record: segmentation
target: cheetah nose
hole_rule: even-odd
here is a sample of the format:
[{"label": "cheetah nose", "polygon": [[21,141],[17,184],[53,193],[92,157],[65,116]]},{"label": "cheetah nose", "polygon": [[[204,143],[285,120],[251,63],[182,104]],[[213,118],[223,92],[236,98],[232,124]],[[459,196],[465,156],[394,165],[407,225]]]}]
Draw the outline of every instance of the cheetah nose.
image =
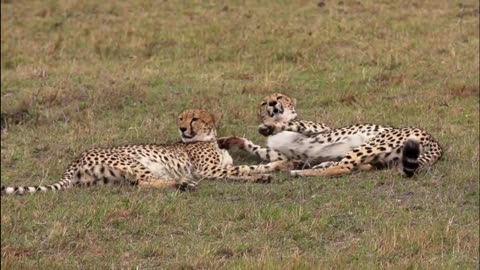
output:
[{"label": "cheetah nose", "polygon": [[186,128],[183,127],[179,128],[179,130],[183,133],[188,129]]},{"label": "cheetah nose", "polygon": [[278,103],[276,101],[272,101],[267,104],[270,106],[274,106]]}]

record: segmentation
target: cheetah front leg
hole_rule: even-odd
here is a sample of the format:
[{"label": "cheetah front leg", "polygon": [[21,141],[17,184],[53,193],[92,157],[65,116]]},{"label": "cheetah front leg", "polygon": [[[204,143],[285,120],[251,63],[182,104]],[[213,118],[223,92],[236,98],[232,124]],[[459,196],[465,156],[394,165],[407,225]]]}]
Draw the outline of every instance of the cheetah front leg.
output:
[{"label": "cheetah front leg", "polygon": [[263,147],[255,144],[251,141],[245,138],[233,137],[225,137],[217,140],[220,148],[229,150],[237,148],[244,150],[258,157],[263,160],[272,162],[275,161],[288,160],[288,157],[282,153],[271,149],[267,147]]},{"label": "cheetah front leg", "polygon": [[249,179],[246,181],[259,182],[270,182],[272,177],[269,173],[283,171],[289,171],[294,168],[295,161],[281,160],[283,161],[276,161],[263,165],[243,165],[227,167],[226,177],[230,179],[240,178],[245,179]]},{"label": "cheetah front leg", "polygon": [[271,174],[261,173],[258,170],[257,173],[251,173],[252,169],[245,169],[249,166],[229,166],[227,167],[207,167],[203,168],[195,173],[197,178],[202,178],[216,180],[229,180],[237,182],[246,182],[265,183],[269,183],[272,178]]},{"label": "cheetah front leg", "polygon": [[196,189],[198,185],[197,182],[187,179],[182,179],[178,181],[172,180],[168,180],[149,178],[151,179],[149,179],[145,181],[139,181],[137,185],[141,188],[145,188],[152,189],[150,188],[159,189],[173,189],[183,191],[192,190]]},{"label": "cheetah front leg", "polygon": [[289,122],[277,122],[265,123],[261,124],[258,128],[259,133],[265,136],[273,135],[283,131],[287,131],[299,133],[304,135],[308,137],[321,133],[325,131],[330,130],[330,128],[324,124],[320,123],[317,123],[309,121],[291,121]]},{"label": "cheetah front leg", "polygon": [[271,174],[252,174],[244,173],[246,174],[236,175],[228,175],[223,178],[225,179],[235,181],[245,182],[258,183],[270,183],[273,178]]},{"label": "cheetah front leg", "polygon": [[282,161],[276,161],[265,164],[257,165],[242,165],[232,167],[238,170],[241,173],[243,173],[260,174],[276,172],[285,171],[289,171],[293,169],[295,164],[296,164],[296,161],[280,160]]}]

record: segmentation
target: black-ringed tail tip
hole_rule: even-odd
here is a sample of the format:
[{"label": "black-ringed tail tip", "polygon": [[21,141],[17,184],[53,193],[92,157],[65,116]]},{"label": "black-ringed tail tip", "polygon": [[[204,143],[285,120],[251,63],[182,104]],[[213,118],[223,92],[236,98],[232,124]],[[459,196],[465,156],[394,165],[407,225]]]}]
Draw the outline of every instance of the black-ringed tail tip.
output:
[{"label": "black-ringed tail tip", "polygon": [[407,177],[412,177],[415,173],[419,166],[419,160],[421,150],[420,148],[420,144],[418,141],[414,140],[407,140],[404,145],[403,151],[402,160],[403,171]]}]

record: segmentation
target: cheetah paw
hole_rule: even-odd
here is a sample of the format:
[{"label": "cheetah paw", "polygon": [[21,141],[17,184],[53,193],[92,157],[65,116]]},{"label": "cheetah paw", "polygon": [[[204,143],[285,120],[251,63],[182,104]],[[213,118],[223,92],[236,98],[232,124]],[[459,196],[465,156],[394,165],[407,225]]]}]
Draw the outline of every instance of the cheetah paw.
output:
[{"label": "cheetah paw", "polygon": [[261,175],[256,175],[256,176],[253,182],[258,183],[269,183],[271,182],[273,178],[272,175],[268,174],[259,174]]},{"label": "cheetah paw", "polygon": [[279,171],[284,172],[289,171],[295,168],[299,163],[299,161],[295,160],[285,160],[283,161],[276,161],[274,167],[274,171]]},{"label": "cheetah paw", "polygon": [[312,167],[312,169],[325,169],[330,167],[336,164],[336,162],[330,161],[326,161]]},{"label": "cheetah paw", "polygon": [[269,136],[273,134],[275,130],[275,126],[271,124],[263,124],[258,127],[258,132],[264,136]]},{"label": "cheetah paw", "polygon": [[190,180],[182,180],[176,184],[176,189],[183,192],[186,191],[193,191],[197,189],[198,187],[198,183],[194,181]]},{"label": "cheetah paw", "polygon": [[244,138],[234,137],[224,137],[217,139],[217,143],[219,147],[219,148],[229,150],[235,148],[244,149],[245,147],[245,140]]},{"label": "cheetah paw", "polygon": [[300,172],[303,170],[291,170],[290,173],[291,176],[296,178],[300,176]]}]

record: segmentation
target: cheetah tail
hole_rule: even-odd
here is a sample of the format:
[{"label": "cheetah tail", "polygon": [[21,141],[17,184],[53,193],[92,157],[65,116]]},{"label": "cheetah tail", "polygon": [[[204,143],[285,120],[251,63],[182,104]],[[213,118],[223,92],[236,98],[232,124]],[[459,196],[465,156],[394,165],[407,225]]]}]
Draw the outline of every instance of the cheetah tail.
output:
[{"label": "cheetah tail", "polygon": [[41,191],[45,192],[49,190],[62,190],[71,187],[71,181],[68,179],[64,179],[52,185],[25,186],[24,187],[16,186],[7,186],[1,185],[1,196],[15,194],[19,195],[23,195],[28,193],[32,194]]},{"label": "cheetah tail", "polygon": [[420,143],[417,141],[412,139],[408,139],[404,144],[402,156],[402,163],[403,171],[406,175],[408,177],[412,177],[419,166],[419,162],[418,159],[420,155]]}]

